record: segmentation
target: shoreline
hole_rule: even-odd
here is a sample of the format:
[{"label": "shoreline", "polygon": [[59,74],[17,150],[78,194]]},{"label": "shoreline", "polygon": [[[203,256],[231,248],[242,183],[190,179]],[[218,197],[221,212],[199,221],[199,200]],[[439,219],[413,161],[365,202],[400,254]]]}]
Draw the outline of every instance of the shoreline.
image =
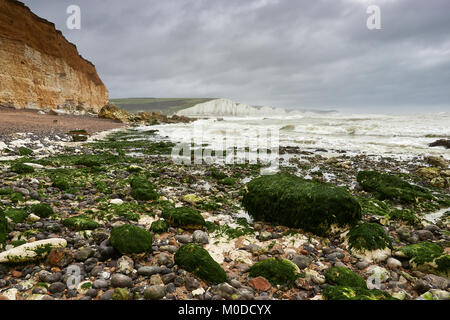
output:
[{"label": "shoreline", "polygon": [[[293,167],[282,167],[283,171],[303,176],[310,175],[312,179],[346,187],[364,206],[363,222],[375,223],[383,227],[393,242],[395,248],[383,259],[370,261],[352,252],[339,233],[323,238],[300,229],[284,227],[250,219],[242,205],[241,193],[248,182],[260,175],[260,167],[249,165],[202,165],[181,166],[174,164],[169,156],[172,143],[162,141],[150,130],[140,131],[130,127],[129,130],[113,129],[91,136],[87,142],[73,143],[62,142],[63,147],[48,155],[42,150],[8,162],[0,162],[0,190],[13,190],[0,195],[1,205],[8,213],[7,250],[46,239],[58,239],[66,248],[52,248],[40,261],[25,261],[20,264],[0,265],[0,282],[4,280],[0,295],[11,300],[72,300],[175,299],[228,300],[233,298],[256,300],[322,300],[328,283],[327,270],[334,267],[344,267],[366,280],[375,273],[387,276],[378,287],[399,299],[447,298],[449,282],[443,277],[413,268],[408,260],[397,253],[404,246],[427,241],[443,245],[448,256],[448,212],[430,221],[426,219],[428,210],[435,214],[435,205],[416,208],[415,217],[421,221],[409,224],[408,208],[399,219],[380,215],[385,210],[396,212],[397,203],[384,201],[386,208],[382,207],[357,185],[356,176],[360,169],[399,174],[410,182],[429,187],[430,181],[415,175],[417,169],[427,165],[422,161],[416,164],[382,157],[377,161],[365,155],[351,156],[344,154],[331,161],[315,153],[303,155],[292,148],[293,155],[301,156],[302,162],[292,161]],[[208,283],[174,263],[174,253],[185,245],[194,243],[203,247],[227,274],[228,280],[220,284]],[[249,267],[270,258],[288,259],[298,267],[302,276],[292,284],[279,286],[249,275]],[[109,240],[113,228],[129,224],[152,232],[152,253],[138,254],[119,253]],[[205,221],[205,226],[194,228],[171,225],[167,229],[155,231],[154,223],[164,221],[164,211],[177,207],[186,207],[199,212]],[[143,175],[158,194],[157,200],[143,200],[133,193],[132,178]],[[66,283],[68,267],[72,265],[81,266],[84,271],[81,283],[76,288],[69,288]],[[36,203],[49,204],[54,212],[48,216],[38,216],[28,210]],[[11,166],[25,162],[34,164],[34,172],[17,174]],[[81,226],[67,222],[84,216]],[[449,195],[448,189],[432,188],[436,191]],[[418,287],[421,282],[427,283],[427,291]]]},{"label": "shoreline", "polygon": [[126,124],[87,115],[53,114],[42,114],[40,110],[18,109],[0,107],[0,141],[13,136],[18,133],[51,134],[65,134],[73,130],[85,130],[90,134],[115,128],[127,127]]}]

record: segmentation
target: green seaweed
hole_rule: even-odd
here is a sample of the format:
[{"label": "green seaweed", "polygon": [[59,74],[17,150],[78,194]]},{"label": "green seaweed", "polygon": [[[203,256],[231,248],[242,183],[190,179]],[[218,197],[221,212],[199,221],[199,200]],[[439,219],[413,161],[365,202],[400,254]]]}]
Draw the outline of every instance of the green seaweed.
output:
[{"label": "green seaweed", "polygon": [[215,284],[224,283],[227,279],[227,275],[220,265],[210,256],[207,250],[196,244],[185,244],[178,249],[174,256],[175,263],[181,268],[192,273],[204,281]]},{"label": "green seaweed", "polygon": [[415,202],[420,199],[432,200],[433,198],[430,192],[421,187],[409,183],[395,175],[385,174],[374,171],[360,171],[357,176],[357,181],[365,191],[373,193],[378,200],[390,199],[408,203]]},{"label": "green seaweed", "polygon": [[1,207],[0,209],[0,246],[5,244],[6,242],[7,228],[8,226],[7,221],[5,217],[5,213]]},{"label": "green seaweed", "polygon": [[248,192],[244,194],[242,203],[252,217],[256,219],[293,228],[300,228],[320,236],[329,234],[333,225],[344,227],[355,225],[361,218],[361,208],[358,202],[345,189],[316,181],[307,180],[288,174],[282,173],[280,174],[263,176],[255,179],[248,183]]},{"label": "green seaweed", "polygon": [[360,287],[333,286],[332,286],[327,286],[323,292],[323,296],[328,300],[398,300],[394,298],[388,293],[377,289],[368,290],[370,289]]},{"label": "green seaweed", "polygon": [[274,258],[271,258],[258,262],[251,266],[249,270],[249,275],[252,277],[256,277],[260,276],[265,278],[271,283],[275,285],[292,285],[299,276],[296,271],[295,265],[290,261],[286,259]]},{"label": "green seaweed", "polygon": [[423,242],[419,243],[413,244],[398,249],[410,259],[410,263],[414,263],[418,265],[421,265],[428,262],[432,262],[436,258],[443,254],[443,248],[439,244],[428,242]]},{"label": "green seaweed", "polygon": [[120,253],[125,254],[135,254],[147,252],[152,252],[152,235],[147,231],[139,227],[130,224],[126,224],[121,226],[113,228],[111,232],[110,238],[110,242],[113,247],[117,249]]},{"label": "green seaweed", "polygon": [[188,207],[180,207],[168,209],[163,211],[162,216],[170,225],[187,229],[201,229],[205,225],[205,221],[200,212],[192,208]]},{"label": "green seaweed", "polygon": [[348,240],[349,246],[352,250],[352,248],[363,251],[368,250],[375,250],[379,249],[392,248],[392,241],[386,233],[382,226],[376,223],[363,223],[356,226],[349,231],[348,236]]},{"label": "green seaweed", "polygon": [[41,203],[40,204],[36,204],[31,206],[30,209],[31,212],[38,216],[42,218],[47,218],[52,215],[54,214],[54,212],[52,208],[49,204]]},{"label": "green seaweed", "polygon": [[5,216],[9,218],[15,223],[22,223],[28,218],[28,214],[25,210],[19,209],[8,208],[5,212]]},{"label": "green seaweed", "polygon": [[150,229],[150,231],[154,232],[155,233],[162,233],[167,232],[169,228],[169,224],[165,221],[160,219],[161,220],[159,220],[152,222]]},{"label": "green seaweed", "polygon": [[351,270],[345,267],[333,267],[328,269],[325,273],[325,278],[327,282],[333,285],[343,286],[348,287],[354,287],[367,288],[367,284],[363,278]]},{"label": "green seaweed", "polygon": [[19,155],[22,156],[28,156],[32,154],[33,154],[33,150],[30,149],[25,147],[20,147],[18,150]]},{"label": "green seaweed", "polygon": [[32,173],[36,170],[34,168],[25,164],[20,162],[15,162],[17,163],[13,163],[11,167],[11,171],[16,173],[19,174],[25,174]]},{"label": "green seaweed", "polygon": [[62,221],[62,224],[70,229],[75,230],[81,231],[82,230],[92,230],[97,228],[100,226],[98,223],[91,219],[83,215],[78,215],[80,216],[71,217],[66,219]]}]

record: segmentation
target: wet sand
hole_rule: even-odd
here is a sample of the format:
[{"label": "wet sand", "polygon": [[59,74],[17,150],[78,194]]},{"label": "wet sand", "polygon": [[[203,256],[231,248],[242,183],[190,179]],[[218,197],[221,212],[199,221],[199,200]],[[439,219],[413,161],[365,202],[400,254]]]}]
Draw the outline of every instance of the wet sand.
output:
[{"label": "wet sand", "polygon": [[43,114],[39,114],[38,110],[18,110],[10,108],[0,107],[0,137],[4,137],[17,133],[25,133],[29,132],[43,134],[56,134],[67,133],[72,130],[86,130],[89,134],[126,126],[126,124],[120,123],[105,119],[102,119],[90,116],[61,115]]}]

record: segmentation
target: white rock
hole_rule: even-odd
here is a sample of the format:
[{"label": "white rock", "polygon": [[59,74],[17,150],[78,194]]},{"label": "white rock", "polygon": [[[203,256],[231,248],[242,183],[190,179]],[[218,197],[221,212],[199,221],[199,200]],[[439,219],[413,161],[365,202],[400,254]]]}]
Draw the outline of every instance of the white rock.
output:
[{"label": "white rock", "polygon": [[41,294],[32,294],[25,299],[26,300],[41,300],[47,295]]},{"label": "white rock", "polygon": [[390,278],[390,274],[389,271],[382,267],[378,266],[369,266],[367,272],[367,273],[369,276],[379,280],[381,282],[385,282]]},{"label": "white rock", "polygon": [[406,297],[406,292],[402,290],[403,291],[396,292],[392,294],[393,297],[400,300],[404,300]]},{"label": "white rock", "polygon": [[127,275],[132,273],[133,271],[134,265],[134,261],[130,257],[123,255],[125,256],[123,256],[117,260],[117,271],[119,272]]},{"label": "white rock", "polygon": [[146,229],[150,228],[151,224],[158,219],[156,218],[145,215],[144,215],[139,219],[138,224],[141,225],[145,226]]},{"label": "white rock", "polygon": [[204,294],[205,292],[206,291],[202,288],[198,288],[198,289],[192,291],[192,295],[195,296],[199,296]]},{"label": "white rock", "polygon": [[119,199],[111,199],[110,202],[110,204],[118,205],[122,205],[124,202],[123,200]]},{"label": "white rock", "polygon": [[308,280],[310,280],[317,284],[324,284],[325,282],[325,277],[321,275],[316,271],[311,269],[305,269],[304,274],[305,272],[305,278]]},{"label": "white rock", "polygon": [[37,250],[48,247],[48,249],[60,247],[64,247],[67,245],[67,241],[65,239],[55,238],[50,239],[42,240],[24,244],[15,248],[8,250],[4,252],[0,253],[0,263],[15,262],[21,262],[32,261],[40,258],[48,254],[48,250],[43,250],[45,251],[38,254]]},{"label": "white rock", "polygon": [[352,248],[351,250],[350,248],[350,253],[355,256],[370,263],[376,263],[385,261],[389,257],[391,256],[391,251],[389,248],[373,250],[368,250],[362,251]]},{"label": "white rock", "polygon": [[[44,166],[39,164],[33,163],[23,163],[26,165],[32,167],[36,169],[43,169],[44,167]],[[39,184],[39,181],[38,182]]]},{"label": "white rock", "polygon": [[396,269],[401,267],[402,265],[401,261],[399,261],[399,260],[392,257],[388,258],[387,262],[387,266],[392,269]]},{"label": "white rock", "polygon": [[12,288],[7,290],[3,292],[2,291],[2,296],[3,296],[9,299],[10,300],[16,300],[16,296],[18,292],[18,289],[14,288]]},{"label": "white rock", "polygon": [[27,220],[31,222],[35,222],[40,220],[40,217],[32,213],[28,216]]}]

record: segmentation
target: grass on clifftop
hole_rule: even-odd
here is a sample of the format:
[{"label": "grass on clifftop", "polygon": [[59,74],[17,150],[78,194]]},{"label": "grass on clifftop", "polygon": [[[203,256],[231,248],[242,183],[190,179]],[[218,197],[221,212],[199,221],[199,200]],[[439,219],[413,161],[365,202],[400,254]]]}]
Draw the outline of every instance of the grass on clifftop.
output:
[{"label": "grass on clifftop", "polygon": [[111,102],[119,107],[124,109],[129,112],[133,113],[144,112],[158,112],[165,115],[169,115],[181,110],[189,108],[195,106],[196,104],[203,103],[214,99],[212,98],[123,98],[121,99],[110,99]]}]

